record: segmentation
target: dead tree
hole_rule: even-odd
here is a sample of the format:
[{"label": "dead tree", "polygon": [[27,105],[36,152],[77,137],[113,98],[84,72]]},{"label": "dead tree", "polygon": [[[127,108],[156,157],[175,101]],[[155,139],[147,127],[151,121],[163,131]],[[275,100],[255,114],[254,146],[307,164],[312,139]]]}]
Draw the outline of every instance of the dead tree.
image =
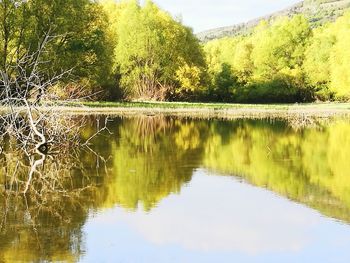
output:
[{"label": "dead tree", "polygon": [[[49,62],[44,60],[47,44],[56,38],[47,33],[36,52],[24,55],[13,65],[8,65],[6,69],[0,72],[0,155],[4,148],[4,142],[10,140],[14,140],[19,149],[26,155],[31,162],[27,180],[23,192],[26,193],[30,186],[33,175],[37,171],[39,166],[43,166],[48,156],[67,148],[85,147],[89,148],[90,139],[84,142],[80,141],[80,130],[85,124],[84,119],[57,111],[55,107],[55,102],[48,91],[51,87],[61,84],[63,79],[70,76],[72,69],[51,75],[46,67]],[[103,126],[97,129],[97,133],[107,130],[107,118]]]}]

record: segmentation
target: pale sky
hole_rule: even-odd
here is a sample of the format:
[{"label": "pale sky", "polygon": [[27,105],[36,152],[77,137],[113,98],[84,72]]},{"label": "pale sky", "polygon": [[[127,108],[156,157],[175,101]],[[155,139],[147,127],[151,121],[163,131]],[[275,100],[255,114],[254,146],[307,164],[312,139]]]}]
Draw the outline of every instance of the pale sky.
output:
[{"label": "pale sky", "polygon": [[193,28],[195,32],[199,32],[205,30],[224,26],[228,26],[247,21],[285,8],[300,1],[301,0],[154,0],[159,6],[168,11],[175,16],[181,16],[185,24]]}]

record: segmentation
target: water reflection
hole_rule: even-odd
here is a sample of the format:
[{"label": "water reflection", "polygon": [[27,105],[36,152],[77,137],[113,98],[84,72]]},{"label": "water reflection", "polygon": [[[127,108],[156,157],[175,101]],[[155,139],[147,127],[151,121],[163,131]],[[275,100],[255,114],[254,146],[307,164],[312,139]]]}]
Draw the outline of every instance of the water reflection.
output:
[{"label": "water reflection", "polygon": [[205,167],[222,173],[240,176],[252,184],[270,189],[284,196],[308,205],[329,216],[350,222],[350,188],[349,163],[347,159],[350,149],[350,123],[346,120],[339,120],[327,124],[295,131],[285,123],[277,123],[270,125],[263,122],[244,122],[234,131],[223,131],[214,133],[206,145],[206,154],[203,162]]},{"label": "water reflection", "polygon": [[[82,232],[89,217],[97,211],[118,207],[128,212],[118,216],[131,224],[136,220],[134,226],[154,243],[161,244],[165,242],[182,243],[189,249],[210,250],[220,247],[255,253],[270,250],[282,251],[287,247],[291,251],[300,249],[308,241],[306,236],[297,234],[308,229],[313,221],[305,213],[299,218],[297,208],[290,209],[281,217],[270,217],[276,207],[270,202],[264,217],[259,217],[260,224],[255,220],[246,221],[245,211],[259,210],[261,196],[252,194],[243,202],[237,202],[238,196],[221,194],[230,192],[230,187],[236,194],[244,190],[243,185],[228,182],[216,186],[216,178],[231,176],[248,182],[252,185],[268,189],[280,195],[311,207],[325,215],[350,223],[350,182],[348,157],[350,153],[350,120],[340,119],[314,126],[295,129],[285,121],[247,120],[237,120],[233,121],[180,119],[161,116],[145,116],[130,118],[114,118],[107,128],[114,134],[104,133],[93,139],[88,150],[74,148],[67,145],[51,156],[27,155],[12,146],[15,142],[5,142],[0,159],[0,183],[1,187],[0,206],[0,262],[25,261],[60,261],[75,262],[91,248],[84,246]],[[186,199],[183,209],[170,205],[161,213],[156,208],[169,197],[180,194],[183,189],[187,191],[179,196]],[[204,179],[201,196],[190,195],[193,174],[204,178],[203,172],[213,179]],[[97,131],[92,117],[80,137],[87,139]],[[237,215],[227,214],[225,209],[231,202]],[[167,224],[176,214],[178,220],[176,229]],[[262,246],[258,244],[265,241],[258,237],[269,235],[273,237]],[[282,220],[281,232],[271,231]],[[194,203],[199,197],[207,204]],[[212,188],[209,199],[206,194]],[[283,209],[283,205],[278,205],[279,211]],[[221,221],[220,225],[209,225]],[[291,231],[282,229],[289,226]],[[189,215],[181,218],[179,214]]]},{"label": "water reflection", "polygon": [[113,159],[112,168],[114,177],[106,186],[108,189],[108,197],[106,200],[106,206],[112,207],[117,203],[128,209],[135,209],[141,204],[147,212],[153,207],[162,199],[172,193],[177,193],[181,190],[181,186],[191,180],[193,170],[200,165],[203,150],[200,142],[205,139],[205,130],[203,124],[189,121],[183,121],[159,117],[133,119],[126,120],[117,128],[120,139],[113,147],[112,151]]}]

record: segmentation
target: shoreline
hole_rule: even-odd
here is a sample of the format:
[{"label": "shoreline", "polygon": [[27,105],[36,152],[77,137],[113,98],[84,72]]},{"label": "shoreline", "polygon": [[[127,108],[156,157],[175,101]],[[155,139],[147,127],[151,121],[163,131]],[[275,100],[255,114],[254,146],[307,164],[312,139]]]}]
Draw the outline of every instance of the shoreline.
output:
[{"label": "shoreline", "polygon": [[[122,103],[104,102],[100,103],[94,102],[75,102],[71,103],[66,103],[36,107],[37,109],[45,111],[59,111],[66,114],[87,115],[133,116],[144,115],[148,116],[165,115],[186,117],[215,118],[221,118],[225,119],[236,118],[301,118],[310,117],[315,118],[346,117],[350,117],[350,103],[330,103],[290,104],[232,104],[210,103],[187,103],[167,102],[163,103],[155,102],[134,102]],[[4,107],[0,107],[0,111],[7,111],[8,109]]]},{"label": "shoreline", "polygon": [[318,103],[296,104],[242,104],[220,103],[197,103],[175,102],[151,102],[148,101],[144,102],[83,102],[70,105],[59,106],[58,110],[67,111],[75,114],[92,115],[99,115],[134,116],[143,115],[150,116],[163,115],[183,117],[204,118],[218,118],[225,119],[248,118],[301,118],[319,118],[346,117],[350,117],[350,103]]}]

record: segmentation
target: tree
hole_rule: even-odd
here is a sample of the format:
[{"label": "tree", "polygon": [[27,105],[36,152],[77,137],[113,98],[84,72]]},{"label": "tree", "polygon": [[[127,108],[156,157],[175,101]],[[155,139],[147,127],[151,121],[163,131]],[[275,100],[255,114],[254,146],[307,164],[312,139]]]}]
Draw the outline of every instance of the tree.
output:
[{"label": "tree", "polygon": [[348,48],[350,29],[350,22],[349,24],[350,13],[346,13],[345,15],[339,18],[334,22],[314,30],[310,43],[305,53],[306,59],[304,64],[304,68],[308,83],[311,87],[316,90],[316,94],[322,98],[320,99],[346,99],[350,98],[350,91],[349,87],[350,83],[349,63],[350,53]]},{"label": "tree", "polygon": [[20,51],[22,51],[24,39],[28,37],[28,32],[32,21],[30,17],[27,4],[20,0],[4,0],[0,2],[0,59],[1,63],[0,64],[1,70],[5,70],[10,63],[14,60],[19,58],[24,53]]},{"label": "tree", "polygon": [[270,26],[267,21],[262,21],[255,29],[250,36],[230,38],[225,38],[207,43],[205,49],[207,56],[208,71],[211,77],[211,85],[209,93],[212,99],[217,100],[247,102],[291,101],[309,99],[310,97],[304,83],[304,77],[302,68],[304,57],[304,51],[311,29],[306,19],[301,16],[296,16],[292,18],[282,18],[274,22]]},{"label": "tree", "polygon": [[186,63],[184,65],[179,67],[179,68],[176,72],[176,80],[178,81],[179,85],[175,90],[175,96],[183,97],[186,98],[190,97],[190,96],[202,91],[201,85],[202,77],[202,69],[197,66],[191,66]]},{"label": "tree", "polygon": [[331,51],[335,43],[336,38],[331,27],[327,25],[314,30],[308,46],[305,52],[305,60],[303,65],[303,69],[305,73],[307,83],[310,87],[310,89],[314,89],[316,92],[316,97],[320,99],[327,99],[332,97],[332,93],[329,89],[331,69],[330,61]]},{"label": "tree", "polygon": [[37,34],[40,38],[43,32],[51,32],[52,35],[61,36],[59,40],[52,44],[50,57],[56,58],[52,63],[52,70],[56,71],[62,68],[66,69],[70,68],[74,68],[74,74],[80,79],[85,79],[85,82],[91,86],[107,84],[104,80],[109,80],[111,71],[111,56],[112,48],[107,42],[106,34],[107,24],[107,20],[102,10],[101,6],[88,0],[32,0],[30,3],[31,12],[35,19],[35,31],[31,34],[34,38],[28,44],[33,47],[38,40],[35,37]]},{"label": "tree", "polygon": [[235,73],[237,77],[237,80],[240,85],[244,85],[250,83],[251,81],[252,75],[254,71],[254,66],[252,58],[252,55],[253,45],[250,37],[242,39],[237,45],[233,59],[233,66]]},{"label": "tree", "polygon": [[[141,6],[135,1],[130,1],[121,14],[117,31],[116,62],[120,71],[121,77],[120,85],[128,98],[141,98],[162,100],[172,98],[176,98],[181,90],[181,84],[176,77],[178,70],[186,65],[191,68],[196,68],[202,70],[204,67],[204,60],[199,43],[190,29],[183,26],[180,22],[176,21],[167,13],[161,10],[152,1],[147,1],[145,6]],[[188,87],[183,87],[184,91],[188,91]]]},{"label": "tree", "polygon": [[310,27],[307,21],[303,16],[297,15],[290,19],[288,18],[282,18],[274,23],[269,27],[258,32],[256,34],[253,38],[253,44],[254,48],[252,54],[255,68],[254,73],[254,79],[258,82],[265,82],[276,79],[282,79],[288,85],[296,85],[302,77],[302,71],[301,69],[304,58],[304,52],[306,43],[311,31]]},{"label": "tree", "polygon": [[88,0],[31,0],[27,1],[9,0],[5,0],[0,3],[1,57],[1,64],[3,71],[8,66],[12,64],[16,64],[16,61],[26,54],[35,52],[48,35],[56,40],[50,42],[46,52],[42,55],[47,59],[49,63],[45,63],[45,70],[50,71],[53,75],[66,70],[73,69],[73,75],[82,82],[91,87],[110,84],[111,74],[110,68],[112,64],[110,61],[112,47],[107,43],[106,32],[107,23],[101,6]]},{"label": "tree", "polygon": [[212,41],[206,44],[204,49],[206,54],[206,60],[208,69],[209,79],[209,88],[208,95],[210,100],[221,101],[228,101],[232,100],[232,96],[233,90],[237,83],[237,78],[236,73],[234,69],[234,59],[236,52],[237,46],[241,40],[240,38],[223,38],[223,39]]},{"label": "tree", "polygon": [[350,52],[349,48],[350,34],[350,11],[343,16],[339,18],[334,24],[333,26],[336,33],[336,42],[331,52],[330,59],[331,76],[331,80],[330,89],[335,92],[338,97],[342,98],[350,99]]}]

